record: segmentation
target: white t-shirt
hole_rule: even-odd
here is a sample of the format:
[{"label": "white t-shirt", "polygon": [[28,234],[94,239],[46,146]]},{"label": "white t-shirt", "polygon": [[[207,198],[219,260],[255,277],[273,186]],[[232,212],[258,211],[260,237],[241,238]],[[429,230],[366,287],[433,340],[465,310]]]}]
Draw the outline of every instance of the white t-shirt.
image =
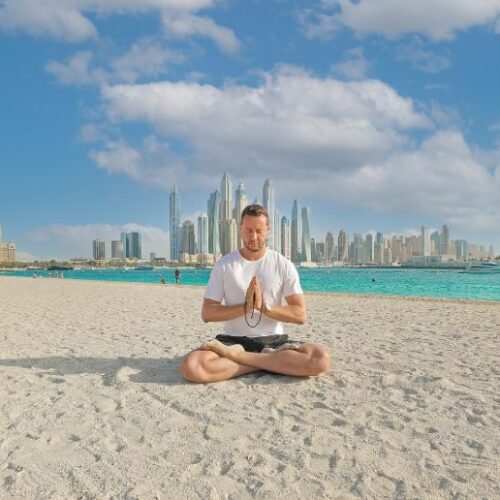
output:
[{"label": "white t-shirt", "polygon": [[[255,261],[245,260],[238,251],[227,254],[216,263],[211,273],[209,281],[204,297],[229,305],[243,304],[250,281],[256,275],[263,292],[264,302],[271,306],[282,305],[284,298],[291,295],[303,293],[300,283],[298,273],[293,263],[277,252],[267,249],[263,257]],[[260,336],[284,333],[282,323],[263,315],[257,328],[250,328],[247,324],[244,316],[225,322],[224,333],[228,335],[239,336]],[[256,311],[252,319],[248,313],[247,318],[250,324],[254,324],[260,315],[260,311]]]}]

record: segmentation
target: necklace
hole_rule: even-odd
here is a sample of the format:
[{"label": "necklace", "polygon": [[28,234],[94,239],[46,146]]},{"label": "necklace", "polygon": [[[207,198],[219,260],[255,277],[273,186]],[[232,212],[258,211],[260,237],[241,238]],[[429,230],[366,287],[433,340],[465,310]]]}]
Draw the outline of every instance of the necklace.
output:
[{"label": "necklace", "polygon": [[[257,322],[253,324],[250,323],[247,317],[247,299],[245,295],[244,312],[245,320],[248,327],[252,328],[256,328],[260,322],[262,317],[262,312],[260,312],[260,316],[258,318]],[[253,303],[252,310],[250,318],[253,319],[253,318],[255,311],[255,302],[256,296],[254,291],[253,298]]]}]

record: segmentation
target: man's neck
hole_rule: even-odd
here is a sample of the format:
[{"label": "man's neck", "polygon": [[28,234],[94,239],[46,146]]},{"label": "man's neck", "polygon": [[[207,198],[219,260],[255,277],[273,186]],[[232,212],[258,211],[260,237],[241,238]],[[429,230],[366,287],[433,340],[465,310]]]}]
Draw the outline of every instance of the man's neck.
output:
[{"label": "man's neck", "polygon": [[264,256],[267,250],[267,246],[257,252],[253,252],[244,247],[239,250],[241,256],[245,259],[249,261],[253,261],[258,260]]}]

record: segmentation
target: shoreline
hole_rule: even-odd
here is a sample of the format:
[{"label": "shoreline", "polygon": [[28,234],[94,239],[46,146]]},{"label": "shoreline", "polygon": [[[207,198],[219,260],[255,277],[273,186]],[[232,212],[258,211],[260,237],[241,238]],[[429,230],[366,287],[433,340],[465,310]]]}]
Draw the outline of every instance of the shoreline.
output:
[{"label": "shoreline", "polygon": [[[369,299],[378,298],[388,300],[397,300],[416,301],[446,303],[478,304],[487,305],[500,306],[500,300],[470,299],[466,299],[446,297],[442,297],[403,295],[394,295],[379,293],[359,293],[315,291],[304,291],[305,296],[319,296],[345,298],[362,298]],[[69,282],[102,283],[106,283],[116,285],[145,285],[166,288],[179,288],[179,287],[196,289],[197,290],[206,288],[206,284],[201,285],[185,284],[176,284],[168,282],[164,284],[153,282],[131,281],[99,280],[95,280],[84,278],[74,279],[76,278],[58,278],[36,277],[42,281]],[[2,278],[27,280],[27,278],[33,280],[32,276],[2,276],[0,273],[0,284]]]}]

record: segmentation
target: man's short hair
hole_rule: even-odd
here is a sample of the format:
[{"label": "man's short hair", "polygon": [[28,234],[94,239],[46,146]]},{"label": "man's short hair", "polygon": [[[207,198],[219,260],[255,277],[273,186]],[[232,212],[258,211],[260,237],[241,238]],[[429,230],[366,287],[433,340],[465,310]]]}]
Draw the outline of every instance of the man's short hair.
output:
[{"label": "man's short hair", "polygon": [[269,226],[269,215],[267,210],[262,206],[258,204],[251,204],[246,206],[243,210],[241,214],[241,220],[242,222],[245,215],[254,217],[258,217],[262,215],[263,215],[267,218],[266,219]]}]

